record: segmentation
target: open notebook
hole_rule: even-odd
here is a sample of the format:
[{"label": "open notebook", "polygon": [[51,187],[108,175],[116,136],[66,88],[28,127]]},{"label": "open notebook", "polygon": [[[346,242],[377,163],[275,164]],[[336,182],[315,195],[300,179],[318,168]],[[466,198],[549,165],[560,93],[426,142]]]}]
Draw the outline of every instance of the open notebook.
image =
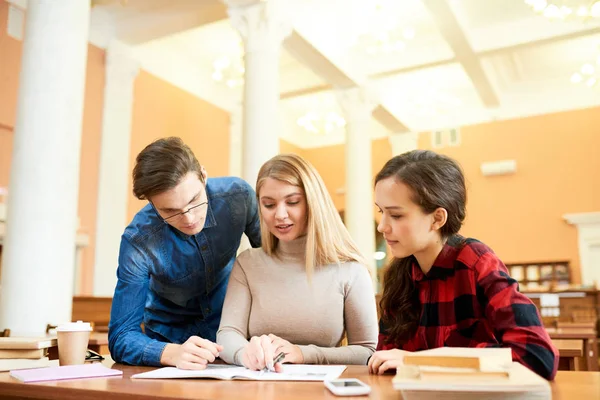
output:
[{"label": "open notebook", "polygon": [[250,380],[273,381],[322,381],[338,378],[347,367],[343,365],[298,365],[284,364],[282,373],[252,371],[244,367],[228,365],[210,364],[205,370],[193,371],[180,369],[173,367],[166,367],[143,373],[133,375],[131,379],[161,379],[184,378],[201,378],[231,380]]}]

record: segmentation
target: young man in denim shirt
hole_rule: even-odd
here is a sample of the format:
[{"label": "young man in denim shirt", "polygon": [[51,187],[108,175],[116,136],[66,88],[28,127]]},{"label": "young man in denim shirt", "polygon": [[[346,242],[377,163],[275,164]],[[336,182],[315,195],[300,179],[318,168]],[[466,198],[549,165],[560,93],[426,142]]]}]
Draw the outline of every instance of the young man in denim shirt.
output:
[{"label": "young man in denim shirt", "polygon": [[260,247],[260,228],[255,192],[244,180],[231,177],[206,179],[205,173],[189,147],[178,138],[171,137],[158,140],[149,145],[137,156],[133,176],[133,192],[137,198],[148,200],[149,204],[138,212],[122,236],[117,271],[118,280],[113,300],[109,328],[109,348],[114,361],[130,364],[158,366],[169,365],[187,369],[202,369],[217,357],[222,348],[215,343],[227,284],[242,234],[247,235],[253,247]]}]

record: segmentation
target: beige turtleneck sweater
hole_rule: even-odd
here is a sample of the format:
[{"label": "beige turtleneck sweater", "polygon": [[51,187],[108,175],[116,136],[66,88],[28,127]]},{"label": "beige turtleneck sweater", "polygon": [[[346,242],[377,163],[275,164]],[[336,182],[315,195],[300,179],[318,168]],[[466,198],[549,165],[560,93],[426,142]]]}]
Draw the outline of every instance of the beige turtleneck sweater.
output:
[{"label": "beige turtleneck sweater", "polygon": [[[378,328],[374,295],[371,279],[366,266],[353,262],[316,267],[310,283],[305,270],[305,252],[306,240],[305,236],[290,242],[279,242],[275,257],[270,257],[261,249],[249,249],[238,256],[230,276],[219,329],[217,333],[217,343],[225,347],[219,356],[228,363],[241,365],[241,351],[253,336],[274,334],[300,347],[306,364],[365,364],[376,347]],[[338,347],[346,329],[348,346]]]}]

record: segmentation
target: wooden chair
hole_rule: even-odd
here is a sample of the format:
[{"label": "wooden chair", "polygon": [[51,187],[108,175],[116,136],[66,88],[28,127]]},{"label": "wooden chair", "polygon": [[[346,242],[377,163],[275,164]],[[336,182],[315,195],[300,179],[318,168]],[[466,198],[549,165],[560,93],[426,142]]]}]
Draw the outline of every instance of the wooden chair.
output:
[{"label": "wooden chair", "polygon": [[579,339],[583,340],[583,348],[584,352],[583,356],[584,362],[580,369],[590,371],[599,371],[599,365],[598,354],[600,350],[598,347],[598,332],[596,329],[596,324],[593,322],[580,322],[580,323],[556,321],[554,324],[555,328],[548,328],[547,330],[553,340],[558,339]]},{"label": "wooden chair", "polygon": [[582,358],[584,353],[583,340],[576,340],[556,339],[551,341],[554,343],[559,352],[559,370],[568,370],[572,371],[581,370],[581,366],[583,362]]},{"label": "wooden chair", "polygon": [[107,332],[110,319],[110,314],[112,303],[112,297],[77,296],[73,296],[72,321],[76,321],[80,320],[86,322],[92,323],[94,331]]}]

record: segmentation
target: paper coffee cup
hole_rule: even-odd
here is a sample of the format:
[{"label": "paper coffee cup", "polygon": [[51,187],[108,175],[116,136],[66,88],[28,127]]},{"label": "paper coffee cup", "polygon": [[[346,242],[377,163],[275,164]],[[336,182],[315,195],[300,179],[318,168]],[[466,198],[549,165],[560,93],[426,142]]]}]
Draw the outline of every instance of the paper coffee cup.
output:
[{"label": "paper coffee cup", "polygon": [[85,358],[89,340],[90,333],[92,329],[90,323],[85,323],[80,321],[59,325],[56,329],[58,342],[59,364],[60,366],[67,365],[80,365],[85,363]]}]

